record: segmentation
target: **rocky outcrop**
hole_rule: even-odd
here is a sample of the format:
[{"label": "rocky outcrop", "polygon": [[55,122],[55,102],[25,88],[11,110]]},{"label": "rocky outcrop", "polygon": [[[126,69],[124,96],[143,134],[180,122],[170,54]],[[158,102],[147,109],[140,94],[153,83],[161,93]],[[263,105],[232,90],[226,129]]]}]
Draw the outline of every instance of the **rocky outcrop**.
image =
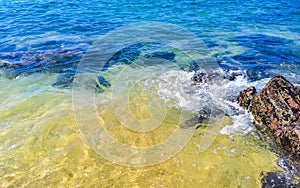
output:
[{"label": "rocky outcrop", "polygon": [[286,150],[290,151],[300,158],[300,88],[295,88],[294,85],[281,76],[273,77],[258,95],[254,86],[252,86],[247,89],[240,92],[237,98],[240,105],[252,112],[254,119],[258,122],[259,126],[267,126],[267,132],[275,139],[277,143],[281,144]]}]

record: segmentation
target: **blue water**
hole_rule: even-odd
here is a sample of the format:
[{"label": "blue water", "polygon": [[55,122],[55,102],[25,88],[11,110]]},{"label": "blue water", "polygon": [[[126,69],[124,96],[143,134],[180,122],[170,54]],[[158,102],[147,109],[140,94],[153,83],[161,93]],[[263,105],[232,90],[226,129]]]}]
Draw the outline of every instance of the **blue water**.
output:
[{"label": "blue water", "polygon": [[[115,170],[108,170],[121,168],[110,164],[100,169],[80,167],[81,163],[88,161],[88,167],[97,165],[89,164],[92,154],[85,155],[82,148],[75,148],[73,154],[73,139],[60,141],[64,138],[69,138],[74,131],[79,138],[77,128],[74,124],[70,97],[52,87],[71,87],[77,67],[85,54],[95,42],[109,32],[126,25],[143,21],[155,21],[171,23],[190,31],[200,38],[210,50],[209,57],[215,59],[221,69],[228,70],[240,70],[247,75],[245,79],[250,82],[234,83],[225,86],[226,90],[232,90],[230,103],[235,100],[237,92],[246,87],[248,83],[259,83],[259,88],[266,84],[268,78],[279,74],[284,76],[293,83],[300,85],[300,0],[201,0],[197,1],[187,0],[180,1],[162,0],[158,1],[118,0],[89,1],[85,0],[76,1],[50,0],[20,0],[16,1],[0,0],[0,91],[7,96],[1,97],[1,113],[0,125],[2,141],[1,149],[2,153],[0,175],[9,184],[2,183],[0,186],[10,185],[19,187],[27,185],[18,183],[26,182],[30,179],[38,185],[39,181],[47,183],[63,176],[49,171],[54,165],[60,172],[65,173],[62,167],[71,166],[74,171],[74,182],[84,180],[86,174],[77,177],[83,168],[95,174],[95,182],[110,186],[128,183],[128,176],[132,175],[139,181],[146,179],[143,172],[139,175],[127,169]],[[246,149],[237,144],[237,151],[241,150],[240,158],[230,157],[233,149],[227,148],[230,155],[224,157],[224,161],[214,162],[222,158],[208,155],[203,158],[213,162],[203,165],[213,167],[204,178],[218,180],[214,187],[225,179],[237,185],[241,177],[249,177],[244,171],[244,164],[249,164],[250,181],[254,179],[257,183],[262,170],[269,171],[265,165],[276,165],[269,153],[261,153],[261,149],[250,150],[253,144],[245,142]],[[198,160],[202,162],[197,152],[189,158],[184,158],[182,165],[177,168],[164,167],[168,170],[163,177],[164,171],[156,173],[158,168],[153,170],[153,179],[162,177],[166,182],[172,181],[176,182],[179,176],[173,176],[174,172],[180,172],[182,166],[188,167],[185,162]],[[191,176],[191,186],[199,179],[199,171],[188,169],[183,172],[186,183]],[[155,54],[161,55],[168,60],[172,60],[174,53],[159,51]],[[252,123],[242,117],[239,121],[243,123],[247,121],[246,127],[251,127]],[[100,77],[103,86],[110,86],[109,82],[104,78]],[[60,161],[57,158],[70,150],[72,152]],[[188,101],[188,106],[196,106],[197,100]],[[118,61],[123,58],[122,53],[118,53],[121,57],[116,56],[114,60]],[[115,177],[113,185],[110,178],[117,175],[121,180]],[[273,161],[261,160],[260,155],[264,157]],[[103,71],[109,69],[109,62]],[[52,180],[48,173],[54,173]],[[225,180],[223,187],[229,187]],[[4,153],[11,150],[17,153]],[[42,147],[33,150],[37,145]],[[224,143],[222,139],[217,144]],[[96,185],[91,180],[90,185]],[[69,94],[69,90],[62,90]],[[78,184],[69,184],[73,187]],[[167,81],[172,86],[173,82]],[[139,50],[133,49],[134,53]],[[30,177],[36,175],[35,179]]]},{"label": "blue water", "polygon": [[[80,60],[81,56],[95,40],[110,31],[121,26],[141,21],[158,21],[176,24],[198,35],[214,53],[212,57],[216,58],[222,68],[247,69],[253,69],[260,72],[272,69],[287,71],[291,71],[295,74],[299,74],[300,54],[300,1],[256,0],[247,1],[237,0],[224,1],[220,0],[200,1],[183,1],[179,2],[169,1],[62,1],[0,1],[0,66],[6,68],[13,64],[28,64],[27,60],[36,64],[35,65],[13,73],[6,73],[6,76],[13,78],[24,72],[40,72],[50,70],[49,66],[39,68],[41,63],[35,63],[41,58],[31,59],[34,57],[45,54],[54,55],[50,52],[61,50],[76,52],[76,57],[64,59],[57,61],[57,57],[50,59],[51,64],[56,64],[52,67],[63,66],[68,69],[74,68],[71,64]],[[58,68],[54,72],[64,72]],[[67,52],[61,52],[62,56]],[[270,76],[267,73],[262,75]]]}]

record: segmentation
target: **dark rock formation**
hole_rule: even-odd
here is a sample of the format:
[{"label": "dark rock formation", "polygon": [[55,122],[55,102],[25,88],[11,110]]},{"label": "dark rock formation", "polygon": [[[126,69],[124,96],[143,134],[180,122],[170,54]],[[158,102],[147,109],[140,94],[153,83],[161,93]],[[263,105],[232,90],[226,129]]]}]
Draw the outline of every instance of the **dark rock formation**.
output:
[{"label": "dark rock formation", "polygon": [[256,89],[252,86],[245,90],[241,91],[237,98],[240,105],[252,112],[255,119],[262,128],[262,124],[267,127],[267,132],[275,139],[277,143],[281,144],[287,151],[290,151],[300,158],[300,89],[295,87],[288,81],[284,77],[280,76],[275,76],[277,77],[272,78],[259,94],[256,94]]},{"label": "dark rock formation", "polygon": [[262,176],[263,176],[261,181],[262,183],[262,188],[294,188],[299,187],[300,184],[299,183],[295,183],[291,182],[291,180],[282,172],[268,172],[267,174],[263,174],[262,172]]},{"label": "dark rock formation", "polygon": [[256,88],[253,86],[252,86],[248,88],[247,89],[242,91],[238,96],[238,100],[241,106],[245,108],[248,108],[254,97],[256,93]]},{"label": "dark rock formation", "polygon": [[206,70],[206,72],[197,71],[192,77],[191,80],[196,83],[201,83],[214,82],[222,80],[227,80],[232,81],[236,79],[236,77],[241,75],[241,74],[233,72],[234,73],[230,73],[226,72],[225,73],[210,71],[212,70]]}]

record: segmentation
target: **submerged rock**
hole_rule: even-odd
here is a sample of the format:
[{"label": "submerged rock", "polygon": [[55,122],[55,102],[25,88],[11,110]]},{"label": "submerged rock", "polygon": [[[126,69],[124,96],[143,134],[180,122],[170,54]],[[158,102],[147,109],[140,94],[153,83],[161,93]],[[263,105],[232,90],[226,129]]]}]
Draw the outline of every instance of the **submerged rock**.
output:
[{"label": "submerged rock", "polygon": [[57,80],[56,82],[52,84],[53,87],[60,88],[71,88],[73,85],[73,81],[75,76],[75,72],[69,72],[62,74],[58,75]]},{"label": "submerged rock", "polygon": [[285,172],[269,172],[265,174],[262,173],[262,177],[263,176],[261,181],[262,183],[262,188],[279,188],[277,187],[284,188],[294,188],[299,187],[300,184],[298,183],[293,183],[290,178],[286,176],[287,175],[283,173]]},{"label": "submerged rock", "polygon": [[37,50],[14,52],[0,52],[0,69],[4,71],[2,75],[10,79],[15,79],[21,77],[27,76],[36,73],[59,73],[56,82],[52,84],[53,87],[62,88],[68,88],[72,87],[74,76],[76,72],[77,67],[83,54],[85,49],[75,47],[77,48],[61,49]]},{"label": "submerged rock", "polygon": [[221,72],[209,70],[206,70],[206,72],[200,71],[194,72],[196,73],[192,76],[191,80],[196,83],[214,83],[222,81],[220,80],[226,80],[233,81],[237,78],[235,77],[242,75],[236,72],[230,72],[232,73],[226,72]]},{"label": "submerged rock", "polygon": [[247,89],[240,92],[237,99],[240,105],[252,112],[255,120],[259,123],[259,127],[262,128],[266,125],[266,132],[274,138],[276,142],[283,146],[286,150],[291,152],[300,158],[300,92],[299,88],[294,87],[294,85],[281,76],[277,76],[272,78],[259,94],[256,94],[256,90],[254,86],[252,86]]},{"label": "submerged rock", "polygon": [[158,52],[154,52],[150,54],[146,54],[145,57],[149,58],[151,57],[160,58],[168,60],[174,60],[175,56],[175,53],[174,52],[170,52],[156,51]]},{"label": "submerged rock", "polygon": [[[3,70],[3,76],[11,79],[15,79],[21,77],[36,73],[59,73],[56,82],[52,84],[53,87],[64,88],[68,88],[72,87],[73,82],[77,67],[81,60],[87,49],[86,46],[82,46],[74,44],[68,44],[67,47],[62,47],[65,43],[60,41],[50,41],[37,45],[31,46],[31,50],[26,49],[19,51],[11,52],[6,50],[16,50],[15,47],[7,49],[0,49],[0,70]],[[174,61],[175,55],[174,51],[158,51],[150,52],[146,50],[162,44],[147,42],[145,43],[139,43],[131,45],[118,51],[104,64],[100,71],[106,71],[113,66],[121,64],[125,64],[130,65],[140,57],[142,51],[146,51],[145,58],[157,58]],[[97,90],[102,92],[101,86],[106,88],[112,86],[104,77],[100,76],[96,80],[100,83],[93,85]]]}]

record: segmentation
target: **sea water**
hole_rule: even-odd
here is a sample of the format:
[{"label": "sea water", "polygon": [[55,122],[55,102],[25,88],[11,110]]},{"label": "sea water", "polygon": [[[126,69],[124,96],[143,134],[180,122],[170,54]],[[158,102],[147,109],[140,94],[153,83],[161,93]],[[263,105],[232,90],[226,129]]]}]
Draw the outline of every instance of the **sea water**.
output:
[{"label": "sea water", "polygon": [[[35,1],[0,1],[0,63],[1,67],[0,86],[0,187],[88,187],[92,186],[99,187],[261,187],[262,173],[284,170],[278,165],[279,157],[257,136],[251,115],[237,105],[235,98],[240,91],[253,84],[260,91],[271,77],[279,74],[284,76],[295,84],[299,85],[300,64],[300,48],[299,1],[219,1],[185,1],[180,2],[166,1]],[[75,69],[74,62],[80,62],[88,50],[96,41],[115,29],[142,21],[156,21],[174,24],[193,33],[203,41],[209,50],[208,57],[214,59],[217,66],[213,71],[221,75],[232,73],[237,75],[234,81],[224,80],[202,84],[195,84],[190,80],[195,70],[187,70],[167,66],[157,69],[153,66],[114,65],[101,75],[113,86],[95,95],[95,110],[106,129],[121,143],[138,147],[148,147],[160,143],[171,135],[177,127],[189,129],[194,125],[178,124],[180,115],[179,111],[185,111],[187,119],[192,119],[197,112],[212,106],[223,111],[223,121],[216,126],[201,123],[183,149],[166,161],[152,166],[138,168],[116,164],[98,154],[84,138],[76,122],[72,97],[72,87],[54,87],[58,77]],[[151,98],[163,100],[165,105],[167,114],[159,128],[150,133],[138,133],[125,128],[109,102],[112,91],[116,91],[114,109],[122,108],[120,101],[129,98],[128,108],[131,114],[139,120],[151,118],[151,109],[148,104]],[[209,130],[213,130],[215,138],[205,150],[201,142]],[[10,65],[23,65],[33,62],[35,66],[17,69]],[[136,83],[128,94],[127,87],[131,80]],[[175,52],[177,61],[185,60],[182,54]],[[128,111],[119,110],[121,117],[126,117]],[[74,59],[68,59],[67,52],[75,54]],[[89,116],[87,109],[82,111],[83,115]],[[40,60],[36,57],[46,57],[46,61]],[[152,76],[141,79],[150,72]],[[43,66],[50,63],[55,66]]]}]

